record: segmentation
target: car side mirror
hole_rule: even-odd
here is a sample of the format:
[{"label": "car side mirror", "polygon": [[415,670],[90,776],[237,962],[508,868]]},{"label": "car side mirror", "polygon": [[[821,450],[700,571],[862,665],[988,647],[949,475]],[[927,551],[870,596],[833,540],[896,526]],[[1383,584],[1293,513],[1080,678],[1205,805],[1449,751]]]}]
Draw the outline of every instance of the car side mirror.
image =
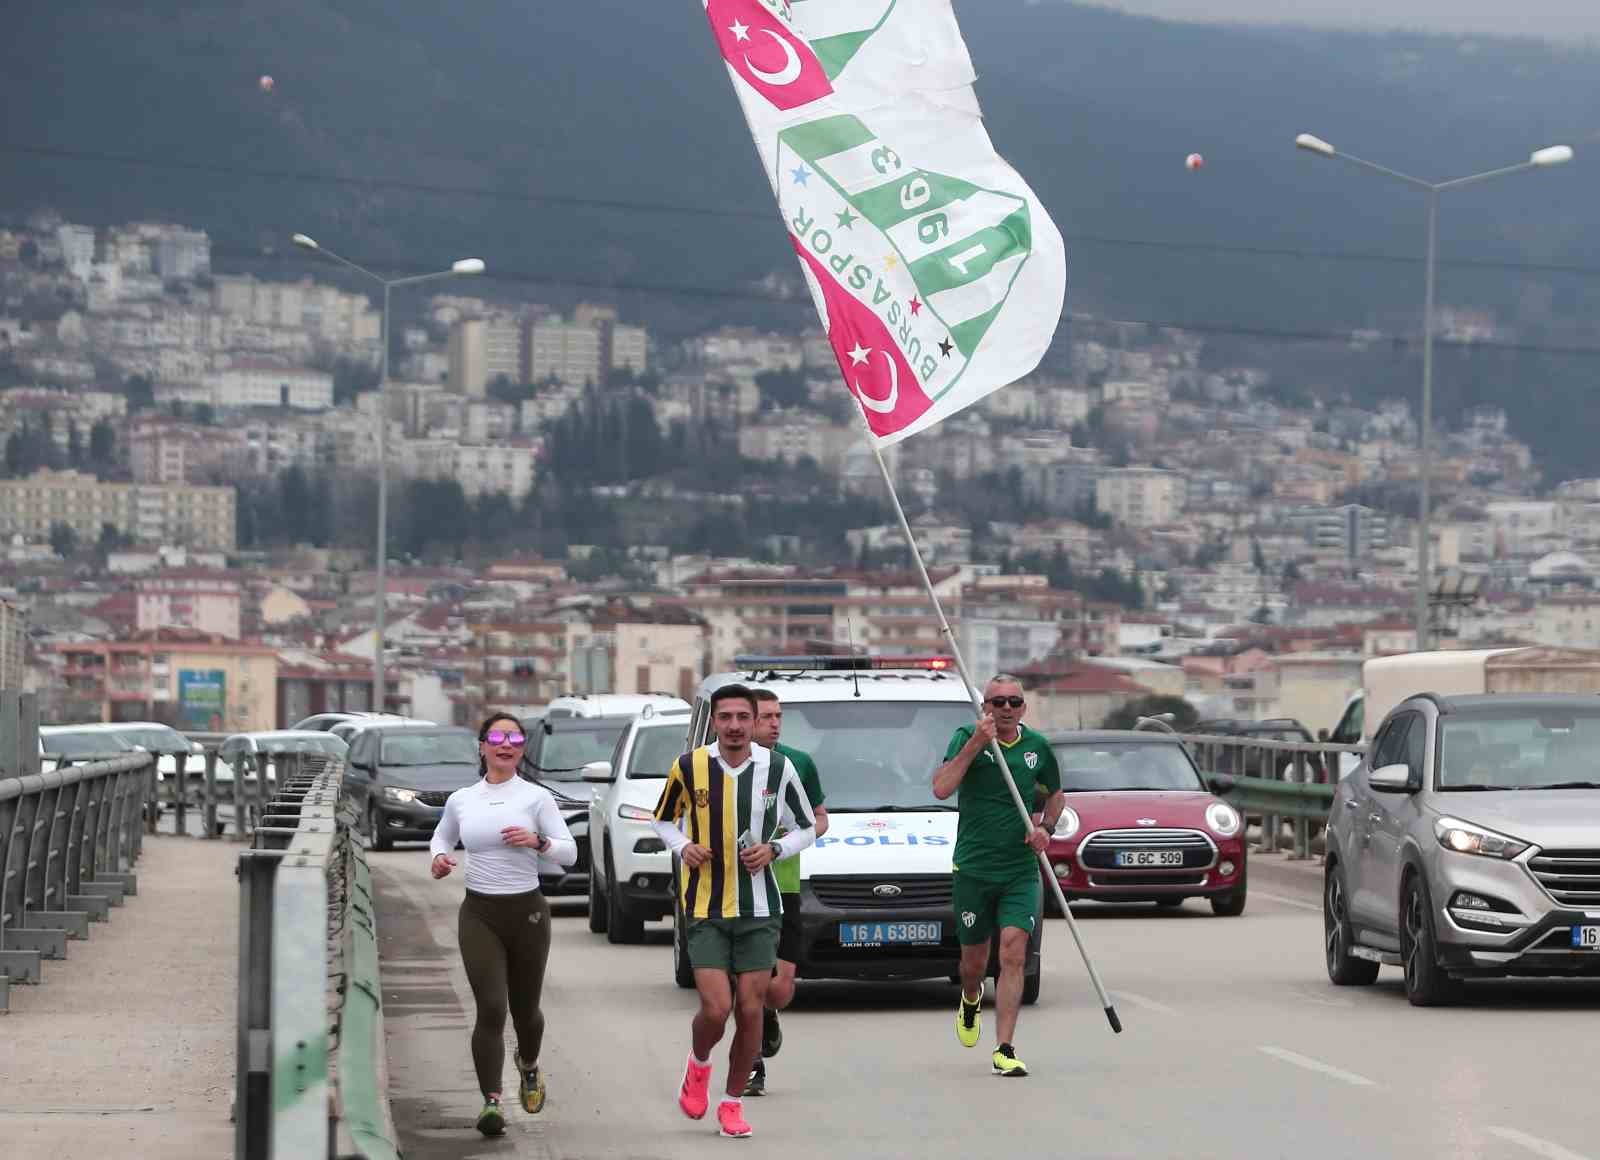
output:
[{"label": "car side mirror", "polygon": [[615,781],[611,762],[606,760],[600,760],[587,763],[582,769],[581,778],[584,782],[608,784]]},{"label": "car side mirror", "polygon": [[1393,792],[1405,792],[1411,788],[1411,772],[1409,766],[1403,763],[1395,763],[1373,770],[1368,776],[1368,782],[1374,789]]},{"label": "car side mirror", "polygon": [[1235,780],[1233,776],[1225,773],[1211,774],[1207,779],[1207,783],[1212,793],[1221,796],[1228,794],[1235,788]]}]

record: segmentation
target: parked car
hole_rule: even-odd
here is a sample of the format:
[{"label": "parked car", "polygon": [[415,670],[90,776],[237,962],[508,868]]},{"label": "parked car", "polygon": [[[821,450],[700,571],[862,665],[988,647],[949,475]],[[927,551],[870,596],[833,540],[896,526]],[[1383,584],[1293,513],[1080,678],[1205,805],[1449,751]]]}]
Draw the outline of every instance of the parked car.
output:
[{"label": "parked car", "polygon": [[1381,721],[1362,766],[1338,784],[1331,811],[1324,875],[1324,945],[1328,976],[1337,985],[1370,984],[1385,964],[1402,966],[1407,998],[1421,1007],[1461,998],[1466,980],[1500,976],[1600,976],[1600,703],[1594,696],[1424,693],[1405,698]]},{"label": "parked car", "polygon": [[1245,910],[1247,893],[1247,869],[1243,819],[1235,808],[1212,793],[1179,737],[1155,731],[1058,731],[1047,735],[1056,755],[1067,800],[1047,849],[1055,876],[1067,900],[1084,899],[1177,906],[1190,897],[1205,897],[1218,916],[1237,916]]},{"label": "parked car", "polygon": [[383,721],[396,721],[403,722],[411,719],[396,715],[367,711],[332,711],[312,715],[303,719],[291,727],[295,731],[330,731],[336,726],[347,723],[371,723]]},{"label": "parked car", "polygon": [[589,903],[588,922],[591,932],[605,933],[612,944],[641,942],[644,922],[663,918],[672,912],[673,884],[671,855],[652,828],[653,812],[672,762],[685,750],[689,716],[688,707],[658,713],[649,707],[627,726],[610,759],[589,764],[582,773],[585,781],[599,787],[588,806],[587,829],[592,855],[588,884]]},{"label": "parked car", "polygon": [[[190,787],[199,787],[204,777],[205,748],[167,724],[156,722],[141,721],[40,726],[40,753],[81,762],[85,757],[102,756],[139,748],[156,755],[158,781],[163,782],[176,776],[179,755],[185,756],[185,777]],[[234,776],[231,765],[219,754],[214,773],[217,782],[231,782]]]},{"label": "parked car", "polygon": [[552,700],[539,713],[543,719],[554,719],[568,717],[618,717],[631,718],[649,707],[659,711],[674,709],[684,711],[689,709],[688,703],[675,696],[664,694],[588,694],[565,694]]},{"label": "parked car", "polygon": [[[545,882],[544,888],[550,896],[588,895],[591,854],[589,836],[589,803],[594,794],[593,786],[583,781],[584,768],[592,762],[610,759],[625,730],[634,719],[637,709],[619,716],[560,716],[525,725],[529,732],[527,747],[518,772],[524,777],[550,790],[577,844],[578,857],[563,877]],[[680,701],[678,705],[687,711],[688,705]]]},{"label": "parked car", "polygon": [[[1254,777],[1273,776],[1290,777],[1294,766],[1293,756],[1287,752],[1248,747],[1248,741],[1270,741],[1317,744],[1318,740],[1302,722],[1292,718],[1274,718],[1258,721],[1243,719],[1214,719],[1198,721],[1190,733],[1238,737],[1242,744],[1207,747],[1202,755],[1207,765],[1207,772]],[[1306,780],[1320,782],[1328,781],[1321,755],[1310,754],[1305,758]]]},{"label": "parked car", "polygon": [[450,793],[479,779],[478,741],[473,730],[451,726],[388,723],[356,731],[350,742],[346,788],[373,848],[385,852],[398,840],[430,840]]},{"label": "parked car", "polygon": [[226,738],[219,747],[219,758],[227,761],[230,766],[236,766],[241,762],[255,762],[285,754],[311,754],[343,759],[349,749],[342,740],[325,732],[311,731],[279,730],[241,733]]}]

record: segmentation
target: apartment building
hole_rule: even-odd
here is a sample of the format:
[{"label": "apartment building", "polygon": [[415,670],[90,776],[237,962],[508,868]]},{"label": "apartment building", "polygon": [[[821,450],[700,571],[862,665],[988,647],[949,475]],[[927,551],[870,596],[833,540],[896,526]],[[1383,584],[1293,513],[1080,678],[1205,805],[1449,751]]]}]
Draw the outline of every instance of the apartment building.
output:
[{"label": "apartment building", "polygon": [[121,535],[146,543],[169,544],[229,552],[235,548],[236,494],[234,487],[104,482],[79,471],[43,469],[26,478],[0,481],[0,535],[21,535],[33,541],[47,540],[54,524],[69,527],[81,542],[95,542],[108,524]]},{"label": "apartment building", "polygon": [[273,648],[188,630],[162,629],[125,641],[64,644],[57,647],[66,695],[76,702],[97,707],[99,721],[155,720],[171,724],[180,729],[213,732],[235,732],[276,728],[277,653]]},{"label": "apartment building", "polygon": [[1146,467],[1104,469],[1095,483],[1095,502],[1098,510],[1123,526],[1137,528],[1159,527],[1175,522],[1186,502],[1186,485],[1184,477],[1177,472]]},{"label": "apartment building", "polygon": [[183,628],[229,639],[240,638],[242,592],[240,583],[229,574],[203,570],[192,570],[185,572],[172,572],[140,579],[136,583],[136,626],[141,631],[151,631],[163,628]]}]

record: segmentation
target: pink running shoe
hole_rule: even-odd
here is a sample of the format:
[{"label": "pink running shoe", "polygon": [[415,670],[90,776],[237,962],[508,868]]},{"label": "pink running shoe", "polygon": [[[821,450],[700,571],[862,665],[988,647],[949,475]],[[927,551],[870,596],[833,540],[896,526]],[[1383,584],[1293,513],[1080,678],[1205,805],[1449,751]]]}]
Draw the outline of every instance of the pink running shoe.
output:
[{"label": "pink running shoe", "polygon": [[717,1112],[719,1127],[719,1134],[724,1137],[735,1138],[748,1138],[753,1134],[750,1126],[743,1116],[741,1105],[725,1101],[720,1103]]},{"label": "pink running shoe", "polygon": [[683,1113],[691,1119],[699,1120],[705,1116],[709,1101],[708,1091],[712,1068],[710,1064],[697,1065],[691,1056],[687,1062],[678,1102]]}]

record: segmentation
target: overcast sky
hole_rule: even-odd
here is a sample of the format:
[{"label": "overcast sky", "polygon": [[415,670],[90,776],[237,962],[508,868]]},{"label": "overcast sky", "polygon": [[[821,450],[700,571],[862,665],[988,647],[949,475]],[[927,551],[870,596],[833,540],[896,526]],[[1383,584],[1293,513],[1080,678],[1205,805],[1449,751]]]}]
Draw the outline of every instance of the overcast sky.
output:
[{"label": "overcast sky", "polygon": [[1382,28],[1406,27],[1453,33],[1492,33],[1527,36],[1532,35],[1567,41],[1600,36],[1600,0],[1287,0],[1098,0],[1112,7],[1172,19],[1305,23]]}]

